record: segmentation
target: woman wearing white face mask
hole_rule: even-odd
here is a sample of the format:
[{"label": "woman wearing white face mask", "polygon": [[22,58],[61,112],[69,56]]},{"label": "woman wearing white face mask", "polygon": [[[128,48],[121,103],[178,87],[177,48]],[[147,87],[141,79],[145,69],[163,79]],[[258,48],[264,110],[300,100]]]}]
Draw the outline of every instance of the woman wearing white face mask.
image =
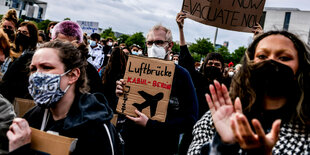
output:
[{"label": "woman wearing white face mask", "polygon": [[30,148],[31,132],[29,126],[46,131],[50,131],[57,134],[78,139],[76,147],[72,154],[95,154],[99,152],[103,154],[113,154],[117,150],[114,147],[114,129],[110,122],[113,113],[107,104],[105,97],[101,94],[88,94],[87,80],[85,71],[86,61],[85,54],[87,53],[87,49],[85,45],[80,46],[78,49],[68,42],[53,41],[43,45],[40,49],[35,52],[30,66],[31,74],[29,78],[29,92],[33,98],[37,106],[25,114],[24,119],[18,118],[14,119],[7,134],[9,141],[9,151],[13,154],[35,154]]}]

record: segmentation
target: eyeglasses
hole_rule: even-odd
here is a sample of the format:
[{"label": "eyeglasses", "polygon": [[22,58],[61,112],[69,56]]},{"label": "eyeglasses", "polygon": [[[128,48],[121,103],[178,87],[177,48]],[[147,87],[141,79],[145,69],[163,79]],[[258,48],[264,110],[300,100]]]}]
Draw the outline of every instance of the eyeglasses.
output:
[{"label": "eyeglasses", "polygon": [[154,44],[157,46],[163,46],[164,44],[165,43],[170,41],[156,40],[154,41],[147,41],[146,44],[148,47],[152,46]]},{"label": "eyeglasses", "polygon": [[221,63],[215,62],[216,63],[210,62],[208,62],[207,65],[209,66],[213,66],[214,65],[216,67],[220,67],[221,65]]}]

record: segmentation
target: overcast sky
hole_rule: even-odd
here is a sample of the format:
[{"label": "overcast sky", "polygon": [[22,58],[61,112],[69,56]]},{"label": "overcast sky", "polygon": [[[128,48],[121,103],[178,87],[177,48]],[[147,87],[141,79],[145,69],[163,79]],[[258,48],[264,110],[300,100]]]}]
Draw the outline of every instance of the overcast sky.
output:
[{"label": "overcast sky", "polygon": [[[179,41],[178,27],[175,21],[176,14],[181,10],[183,0],[42,0],[47,2],[48,4],[47,10],[45,18],[54,21],[61,21],[68,16],[73,21],[81,20],[86,21],[92,21],[99,22],[99,27],[105,29],[112,26],[113,31],[115,31],[127,34],[132,34],[136,32],[143,32],[145,35],[152,26],[159,23],[171,29],[173,34],[173,41]],[[198,23],[189,19],[186,19],[184,29],[186,41],[191,42],[195,42],[195,39],[202,38],[210,38],[213,43],[216,28]],[[230,53],[240,46],[247,46],[251,41],[252,34],[248,33],[238,32],[221,29],[219,29],[218,34],[217,43],[221,44],[225,41],[229,41],[229,49]],[[266,0],[265,7],[281,7],[298,8],[302,10],[310,10],[310,0]]]}]

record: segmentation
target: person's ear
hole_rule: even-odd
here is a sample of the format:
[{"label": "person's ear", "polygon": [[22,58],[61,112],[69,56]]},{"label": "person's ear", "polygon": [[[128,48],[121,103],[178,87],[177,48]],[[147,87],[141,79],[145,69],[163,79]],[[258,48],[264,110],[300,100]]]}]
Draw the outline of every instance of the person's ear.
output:
[{"label": "person's ear", "polygon": [[171,42],[169,44],[168,51],[171,51],[174,44],[175,43]]},{"label": "person's ear", "polygon": [[80,76],[80,69],[79,68],[75,68],[73,69],[72,70],[72,71],[68,73],[68,75],[69,79],[68,84],[71,84],[69,85],[76,83],[77,79],[78,80]]}]

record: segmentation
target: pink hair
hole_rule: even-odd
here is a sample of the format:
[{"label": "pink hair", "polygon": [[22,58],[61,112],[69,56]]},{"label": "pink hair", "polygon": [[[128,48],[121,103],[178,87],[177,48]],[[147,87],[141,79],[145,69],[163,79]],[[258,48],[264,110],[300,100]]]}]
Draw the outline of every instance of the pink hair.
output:
[{"label": "pink hair", "polygon": [[52,34],[52,40],[55,40],[57,37],[59,33],[63,34],[63,35],[71,37],[75,37],[78,42],[81,43],[82,43],[83,39],[83,32],[81,28],[76,22],[70,21],[62,21],[54,26]]}]

